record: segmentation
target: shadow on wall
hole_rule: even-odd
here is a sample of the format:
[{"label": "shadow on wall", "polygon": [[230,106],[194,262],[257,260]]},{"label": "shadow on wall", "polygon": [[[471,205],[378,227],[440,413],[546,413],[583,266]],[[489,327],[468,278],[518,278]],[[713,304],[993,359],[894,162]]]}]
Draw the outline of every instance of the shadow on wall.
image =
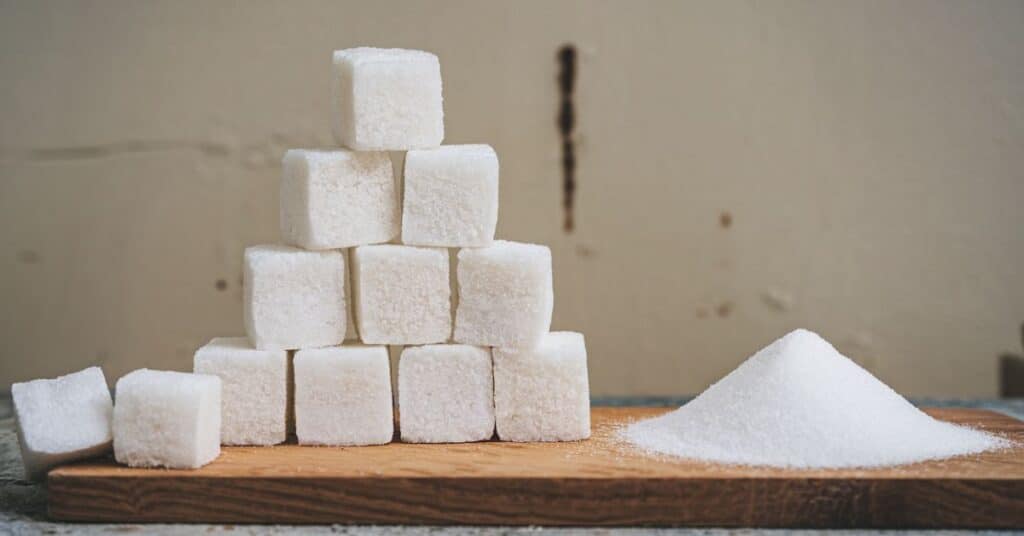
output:
[{"label": "shadow on wall", "polygon": [[[1010,353],[999,355],[999,360],[1000,396],[1004,398],[1024,398],[1024,355]],[[1024,323],[1021,324],[1021,339],[1022,351],[1024,351]]]}]

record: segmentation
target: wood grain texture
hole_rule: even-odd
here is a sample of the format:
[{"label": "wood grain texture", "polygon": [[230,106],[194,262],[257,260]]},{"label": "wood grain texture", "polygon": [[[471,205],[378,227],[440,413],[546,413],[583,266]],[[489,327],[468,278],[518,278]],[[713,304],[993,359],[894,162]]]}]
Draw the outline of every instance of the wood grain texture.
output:
[{"label": "wood grain texture", "polygon": [[[887,469],[861,470],[787,470],[716,465],[642,455],[615,439],[615,429],[625,423],[667,411],[653,408],[594,408],[592,438],[585,442],[520,444],[493,442],[452,445],[419,445],[396,443],[377,447],[322,448],[285,445],[274,447],[227,447],[214,463],[195,471],[134,469],[116,465],[112,460],[93,461],[54,469],[49,475],[49,513],[55,519],[73,521],[136,522],[563,525],[592,526],[658,525],[663,526],[1005,528],[1024,528],[1024,452],[1021,448]],[[993,412],[961,409],[928,410],[936,417],[993,431],[1024,443],[1024,423]]]}]

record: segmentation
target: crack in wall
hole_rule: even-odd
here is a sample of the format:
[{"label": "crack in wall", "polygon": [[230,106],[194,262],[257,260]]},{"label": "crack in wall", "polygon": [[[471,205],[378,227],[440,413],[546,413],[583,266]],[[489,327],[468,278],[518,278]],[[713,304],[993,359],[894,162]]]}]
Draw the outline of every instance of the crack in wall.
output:
[{"label": "crack in wall", "polygon": [[557,123],[562,142],[562,163],[563,177],[562,181],[564,218],[563,223],[563,230],[568,233],[573,231],[575,225],[574,218],[574,200],[576,189],[576,179],[575,175],[576,163],[575,149],[573,135],[575,129],[576,117],[574,105],[572,100],[576,77],[577,53],[575,47],[571,44],[565,44],[557,51],[557,60],[560,67],[558,77],[558,82],[560,93],[560,106]]},{"label": "crack in wall", "polygon": [[60,162],[108,158],[128,154],[176,151],[196,151],[210,157],[226,157],[234,151],[228,144],[210,141],[144,140],[129,140],[125,141],[99,144],[32,148],[22,149],[0,148],[0,159],[9,161],[48,162]]}]

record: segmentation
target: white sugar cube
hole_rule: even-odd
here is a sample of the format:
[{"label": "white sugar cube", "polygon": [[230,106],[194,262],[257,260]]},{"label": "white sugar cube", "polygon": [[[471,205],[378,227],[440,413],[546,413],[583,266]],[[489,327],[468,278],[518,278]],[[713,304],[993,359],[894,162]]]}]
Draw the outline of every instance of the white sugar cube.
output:
[{"label": "white sugar cube", "polygon": [[247,335],[257,349],[292,349],[329,346],[341,343],[345,339],[347,308],[345,298],[345,261],[342,251],[310,251],[284,246],[267,245],[250,247],[245,250],[244,265],[244,315]]},{"label": "white sugar cube", "polygon": [[227,445],[272,445],[286,440],[286,412],[288,393],[288,373],[287,350],[256,350],[246,337],[228,338],[216,338],[196,351],[194,358],[194,372],[219,376],[222,382],[221,403],[221,443]]},{"label": "white sugar cube", "polygon": [[398,345],[438,343],[447,341],[451,334],[451,314],[448,250],[397,245],[376,245],[356,247],[353,252],[353,269],[355,309],[359,336],[364,343]]},{"label": "white sugar cube", "polygon": [[553,306],[552,264],[550,250],[544,246],[496,240],[492,245],[484,248],[463,249],[458,252],[457,274],[459,298],[455,321],[454,340],[459,343],[509,348],[528,348],[536,344],[550,328]]},{"label": "white sugar cube", "polygon": [[564,441],[584,439],[590,437],[590,415],[587,358],[583,334],[571,332],[553,332],[544,336],[536,347],[530,350],[511,353],[498,349],[494,350],[495,407],[497,435],[503,441]]},{"label": "white sugar cube", "polygon": [[285,153],[280,188],[280,227],[284,243],[312,250],[344,248],[357,245],[387,242],[398,235],[400,223],[399,199],[390,156],[383,152],[356,152],[345,150],[324,151],[293,149]]},{"label": "white sugar cube", "polygon": [[113,442],[117,462],[137,467],[198,468],[214,460],[220,453],[221,397],[221,379],[211,375],[140,369],[123,376],[116,384],[116,402],[113,414]]},{"label": "white sugar cube", "polygon": [[491,244],[494,237],[498,212],[498,190],[499,168],[497,155],[489,145],[452,145],[433,149],[409,151],[406,157],[404,173],[404,200],[402,222],[402,242],[411,245],[454,247],[479,247]]},{"label": "white sugar cube", "polygon": [[434,54],[415,50],[363,48],[339,50],[333,53],[333,66],[331,80],[332,133],[339,144],[358,151],[402,151],[411,149],[436,147],[441,144],[444,134],[441,73],[438,58]]},{"label": "white sugar cube", "polygon": [[495,427],[491,352],[488,348],[454,344],[443,344],[405,348],[399,358],[398,391],[400,418],[399,424],[402,441],[421,443],[450,443],[479,441],[491,439]]},{"label": "white sugar cube", "polygon": [[390,365],[387,347],[354,345],[317,349],[299,350],[294,356],[296,434],[300,444],[317,445],[371,445],[391,442],[394,432]]},{"label": "white sugar cube", "polygon": [[40,379],[12,385],[11,392],[17,432],[26,478],[39,479],[51,468],[59,464],[102,454],[110,450],[112,437],[111,433],[112,401],[102,370],[96,366],[53,379]]}]

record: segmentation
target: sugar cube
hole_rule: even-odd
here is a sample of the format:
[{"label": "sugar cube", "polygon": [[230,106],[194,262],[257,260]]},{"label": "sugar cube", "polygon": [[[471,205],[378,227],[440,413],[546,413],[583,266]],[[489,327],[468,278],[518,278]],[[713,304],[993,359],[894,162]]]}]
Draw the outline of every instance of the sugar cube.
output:
[{"label": "sugar cube", "polygon": [[297,351],[294,358],[296,435],[300,444],[317,445],[371,445],[391,442],[394,432],[390,366],[387,347],[352,345]]},{"label": "sugar cube", "polygon": [[441,344],[404,348],[399,361],[398,390],[400,421],[400,434],[403,441],[419,443],[450,443],[479,441],[491,439],[495,428],[491,350],[482,347],[454,344]]},{"label": "sugar cube", "polygon": [[110,450],[112,437],[111,422],[113,410],[111,396],[101,369],[96,366],[53,379],[40,379],[11,385],[11,393],[18,439],[26,478],[39,479],[51,468],[59,464],[102,454]]},{"label": "sugar cube", "polygon": [[256,349],[292,349],[327,346],[342,343],[346,332],[345,269],[344,254],[339,251],[308,251],[287,246],[266,245],[246,248],[244,259],[244,312],[246,331]]},{"label": "sugar cube", "polygon": [[345,150],[327,151],[292,149],[285,154],[282,163],[282,179],[280,185],[280,227],[284,243],[312,250],[344,248],[357,245],[387,242],[398,235],[400,226],[399,201],[391,160],[388,154],[383,152],[357,152]]},{"label": "sugar cube", "polygon": [[421,50],[362,48],[334,51],[331,81],[331,113],[333,134],[339,144],[358,151],[402,151],[411,149],[436,147],[442,142],[444,134],[441,73],[437,56]]},{"label": "sugar cube", "polygon": [[553,306],[552,264],[550,251],[546,246],[496,240],[490,247],[461,249],[458,254],[457,273],[459,300],[456,313],[454,340],[459,343],[510,348],[528,348],[536,344],[550,328]]},{"label": "sugar cube", "polygon": [[286,438],[286,410],[288,394],[288,373],[287,350],[256,350],[245,336],[226,338],[215,338],[197,351],[194,356],[194,372],[219,376],[222,382],[221,403],[221,443],[227,445],[271,445],[283,442]]},{"label": "sugar cube", "polygon": [[493,351],[494,369],[496,429],[500,439],[506,441],[563,441],[584,439],[590,436],[590,408],[586,349],[583,335],[575,332],[552,332],[544,336],[535,348],[514,353],[498,349]]},{"label": "sugar cube", "polygon": [[113,414],[113,440],[115,459],[120,463],[135,467],[197,468],[214,460],[220,453],[221,405],[221,379],[212,375],[141,369],[123,376],[116,384],[116,401]]},{"label": "sugar cube", "polygon": [[404,197],[402,229],[402,242],[411,245],[454,247],[478,247],[490,245],[494,237],[498,212],[498,190],[499,168],[497,155],[489,145],[454,145],[407,152],[404,174]]},{"label": "sugar cube", "polygon": [[438,343],[447,341],[451,334],[451,314],[448,250],[395,245],[358,246],[353,252],[353,264],[355,309],[359,336],[364,343],[397,345]]}]

